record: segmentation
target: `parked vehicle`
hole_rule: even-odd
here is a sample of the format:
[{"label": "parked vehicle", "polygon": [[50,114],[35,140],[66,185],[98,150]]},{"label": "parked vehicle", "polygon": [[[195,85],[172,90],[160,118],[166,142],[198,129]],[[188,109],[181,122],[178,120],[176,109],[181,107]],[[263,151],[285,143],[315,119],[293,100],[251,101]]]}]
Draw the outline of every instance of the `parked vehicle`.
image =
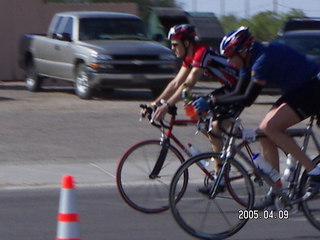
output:
[{"label": "parked vehicle", "polygon": [[278,41],[285,44],[290,46],[300,52],[307,55],[308,56],[313,59],[320,65],[320,30],[300,30],[298,31],[292,31],[286,32],[282,35],[277,38],[277,42]]},{"label": "parked vehicle", "polygon": [[320,30],[320,18],[311,18],[306,17],[302,18],[294,18],[289,20],[285,22],[281,29],[280,28],[279,35],[281,35],[285,33],[285,32],[303,30]]},{"label": "parked vehicle", "polygon": [[94,89],[99,88],[147,88],[152,90],[154,94],[158,94],[174,76],[176,69],[176,58],[170,49],[148,38],[145,25],[139,17],[130,14],[103,12],[66,12],[56,14],[53,18],[46,35],[27,34],[23,36],[20,46],[20,65],[26,72],[26,86],[29,91],[36,91],[40,89],[44,78],[60,79],[74,82],[75,93],[82,99],[91,99]]},{"label": "parked vehicle", "polygon": [[181,8],[173,7],[152,7],[150,13],[148,20],[148,27],[151,34],[157,36],[162,34],[163,44],[169,45],[171,41],[165,40],[169,30],[175,25],[184,24],[193,24],[196,28],[197,36],[200,43],[209,45],[216,49],[218,49],[221,41],[225,34],[222,26],[219,20],[213,12],[189,12],[185,11]]}]

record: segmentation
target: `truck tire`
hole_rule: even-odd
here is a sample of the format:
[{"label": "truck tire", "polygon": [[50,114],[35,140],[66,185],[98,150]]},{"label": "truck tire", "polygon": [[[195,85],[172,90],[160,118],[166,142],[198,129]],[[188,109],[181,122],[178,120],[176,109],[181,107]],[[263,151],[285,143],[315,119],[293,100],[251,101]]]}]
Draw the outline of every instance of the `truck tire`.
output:
[{"label": "truck tire", "polygon": [[75,84],[74,82],[75,91],[76,95],[77,95],[82,99],[91,99],[93,94],[93,89],[90,87],[88,74],[87,73],[87,68],[85,64],[82,63],[77,66],[75,76]]},{"label": "truck tire", "polygon": [[26,87],[29,91],[34,92],[41,90],[42,82],[43,78],[41,78],[38,74],[34,64],[32,60],[31,60],[27,63],[26,76],[25,80],[26,84]]}]

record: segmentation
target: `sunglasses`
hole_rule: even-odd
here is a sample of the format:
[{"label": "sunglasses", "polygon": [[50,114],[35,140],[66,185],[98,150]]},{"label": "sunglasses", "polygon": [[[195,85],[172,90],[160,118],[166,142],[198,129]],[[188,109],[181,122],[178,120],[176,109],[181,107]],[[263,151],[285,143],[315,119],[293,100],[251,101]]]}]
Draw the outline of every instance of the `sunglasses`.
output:
[{"label": "sunglasses", "polygon": [[180,44],[178,43],[171,43],[172,48],[173,47],[176,47]]}]

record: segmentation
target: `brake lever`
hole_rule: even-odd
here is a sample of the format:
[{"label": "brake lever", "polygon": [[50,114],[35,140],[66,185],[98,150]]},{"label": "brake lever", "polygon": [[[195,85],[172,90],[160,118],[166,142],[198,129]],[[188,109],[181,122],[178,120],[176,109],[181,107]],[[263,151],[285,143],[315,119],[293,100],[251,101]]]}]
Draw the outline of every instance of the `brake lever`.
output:
[{"label": "brake lever", "polygon": [[142,121],[142,118],[146,118],[150,121],[152,118],[152,113],[155,111],[152,109],[153,108],[145,104],[141,104],[140,107],[141,108],[140,111],[140,117],[139,121]]},{"label": "brake lever", "polygon": [[208,129],[207,124],[207,118],[203,117],[200,117],[197,123],[197,130],[195,134],[196,135],[201,131],[202,133],[203,131]]}]

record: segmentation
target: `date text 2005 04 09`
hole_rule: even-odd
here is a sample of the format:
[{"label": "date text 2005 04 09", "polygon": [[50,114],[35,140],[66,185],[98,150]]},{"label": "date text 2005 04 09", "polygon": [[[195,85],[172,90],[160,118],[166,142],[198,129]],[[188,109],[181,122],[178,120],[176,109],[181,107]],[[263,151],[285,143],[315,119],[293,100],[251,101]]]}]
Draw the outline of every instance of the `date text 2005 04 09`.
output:
[{"label": "date text 2005 04 09", "polygon": [[289,211],[287,210],[281,210],[277,211],[269,210],[260,211],[256,210],[239,210],[239,213],[238,218],[242,220],[245,219],[250,219],[248,220],[255,219],[289,219]]}]

